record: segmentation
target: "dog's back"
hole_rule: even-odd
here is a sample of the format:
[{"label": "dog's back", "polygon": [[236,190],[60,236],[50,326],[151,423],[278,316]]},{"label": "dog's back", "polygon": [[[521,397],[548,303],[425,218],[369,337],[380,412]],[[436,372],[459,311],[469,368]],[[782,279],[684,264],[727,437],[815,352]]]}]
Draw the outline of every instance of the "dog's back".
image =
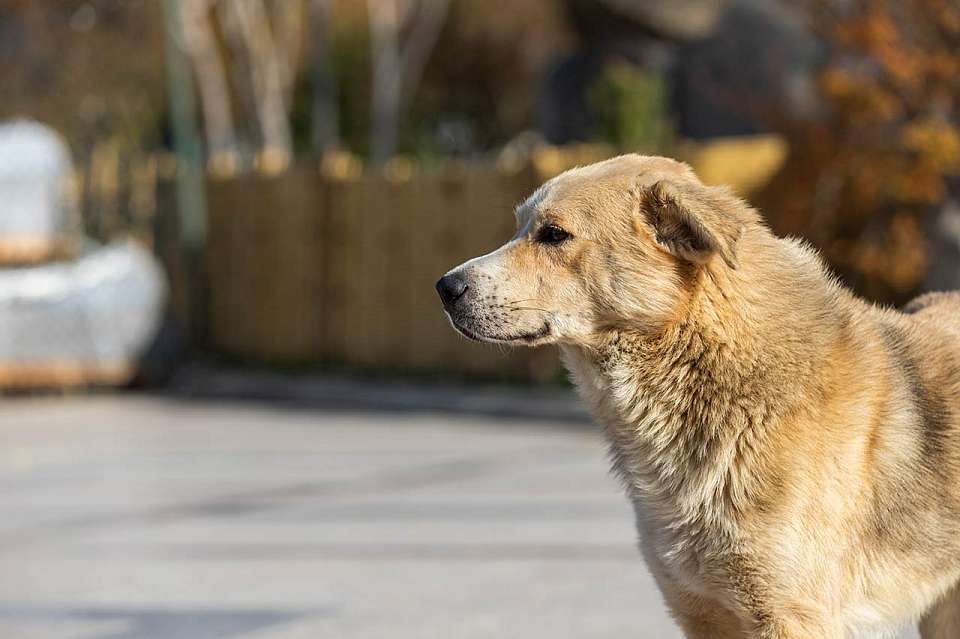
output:
[{"label": "dog's back", "polygon": [[948,458],[943,461],[951,464],[955,480],[952,489],[960,504],[960,291],[923,294],[905,306],[903,320],[909,328],[906,332],[915,358],[917,373],[924,389],[935,389],[940,403],[940,413],[929,418],[940,423],[927,424],[929,428],[939,426],[953,445],[945,453]]},{"label": "dog's back", "polygon": [[[914,328],[911,340],[920,360],[921,373],[943,389],[946,403],[950,405],[956,419],[960,419],[960,291],[927,293],[913,300],[905,306],[906,322]],[[960,423],[956,423],[957,428],[960,429]]]},{"label": "dog's back", "polygon": [[952,291],[950,292],[933,292],[924,294],[909,302],[904,308],[905,313],[914,314],[924,311],[929,315],[934,316],[946,325],[952,324],[956,327],[960,327],[960,291]]}]

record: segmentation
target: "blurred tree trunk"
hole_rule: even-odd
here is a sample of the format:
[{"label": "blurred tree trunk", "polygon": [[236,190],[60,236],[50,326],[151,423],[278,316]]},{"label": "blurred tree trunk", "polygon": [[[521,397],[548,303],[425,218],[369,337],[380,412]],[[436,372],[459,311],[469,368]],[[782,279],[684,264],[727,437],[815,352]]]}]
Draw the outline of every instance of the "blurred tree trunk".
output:
[{"label": "blurred tree trunk", "polygon": [[334,4],[332,0],[309,0],[310,21],[312,77],[311,124],[311,140],[313,151],[319,157],[339,147],[339,117],[337,101],[337,90],[329,42],[333,20]]},{"label": "blurred tree trunk", "polygon": [[372,53],[371,119],[370,162],[379,167],[395,152],[400,104],[400,55],[399,40],[400,20],[398,4],[400,0],[368,0]]},{"label": "blurred tree trunk", "polygon": [[937,291],[950,290],[960,290],[960,179],[954,178],[948,182],[950,188],[948,198],[931,214],[927,234],[930,243],[929,264],[924,284],[924,289]]},{"label": "blurred tree trunk", "polygon": [[[368,0],[373,64],[370,160],[375,165],[382,165],[396,150],[400,121],[406,106],[420,82],[424,68],[440,34],[451,0]],[[402,39],[401,34],[408,34]]]},{"label": "blurred tree trunk", "polygon": [[292,157],[292,140],[287,115],[286,102],[284,94],[285,64],[273,37],[267,13],[261,0],[230,0],[220,5],[224,8],[224,27],[232,47],[239,57],[245,59],[252,81],[252,96],[261,138],[261,145],[257,159],[259,168],[268,173],[274,173],[282,170],[288,166]]},{"label": "blurred tree trunk", "polygon": [[180,15],[184,40],[193,68],[200,94],[207,145],[208,167],[215,173],[229,175],[237,170],[237,143],[231,108],[229,91],[225,76],[225,71],[210,22],[210,0],[184,0],[181,5],[182,9]]},{"label": "blurred tree trunk", "polygon": [[415,8],[408,8],[405,24],[410,34],[401,51],[402,73],[402,87],[401,102],[409,101],[420,84],[425,67],[441,33],[450,5],[450,0],[420,0]]},{"label": "blurred tree trunk", "polygon": [[278,49],[278,57],[285,102],[288,106],[292,104],[303,42],[304,9],[302,0],[283,0],[279,2],[273,2],[269,4],[273,13],[274,41]]}]

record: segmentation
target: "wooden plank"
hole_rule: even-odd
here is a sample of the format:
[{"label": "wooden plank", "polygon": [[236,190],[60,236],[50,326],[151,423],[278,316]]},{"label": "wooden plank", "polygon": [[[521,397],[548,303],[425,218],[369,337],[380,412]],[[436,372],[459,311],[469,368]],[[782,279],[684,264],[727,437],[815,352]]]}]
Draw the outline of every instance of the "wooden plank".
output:
[{"label": "wooden plank", "polygon": [[230,208],[228,198],[229,184],[222,181],[208,181],[206,189],[207,196],[208,232],[206,251],[206,266],[208,286],[208,328],[211,345],[217,350],[232,351],[231,331],[233,327],[230,321],[229,289],[232,266],[232,251],[234,240],[231,234],[235,224],[227,214]]},{"label": "wooden plank", "polygon": [[282,194],[285,181],[282,176],[263,176],[257,175],[252,189],[245,194],[253,226],[251,235],[244,242],[252,258],[244,267],[250,286],[248,293],[249,308],[247,312],[253,320],[254,349],[249,355],[259,360],[282,363],[288,355],[288,336],[290,329],[290,317],[294,311],[289,300],[290,292],[289,274],[285,272],[286,254],[294,249],[289,240],[288,231],[292,216],[282,206]]},{"label": "wooden plank", "polygon": [[321,274],[319,268],[322,245],[318,242],[324,209],[323,186],[318,173],[311,168],[293,170],[294,183],[288,193],[287,206],[296,213],[297,223],[289,229],[296,237],[297,252],[291,255],[291,270],[297,277],[293,293],[299,301],[294,332],[296,348],[305,364],[319,362],[320,350],[319,334],[322,309],[322,301],[320,285]]},{"label": "wooden plank", "polygon": [[[237,202],[248,226],[237,245],[241,251],[237,256],[237,265],[242,277],[236,290],[238,306],[237,310],[248,320],[249,337],[245,342],[245,357],[262,361],[273,359],[269,326],[276,321],[278,285],[275,260],[281,220],[272,197],[271,179],[255,174],[240,181],[242,201]],[[239,299],[243,293],[246,297],[246,303]]]},{"label": "wooden plank", "polygon": [[413,293],[419,288],[432,289],[430,285],[415,278],[414,267],[417,257],[411,237],[420,230],[414,224],[415,213],[422,205],[418,187],[420,176],[398,176],[386,181],[385,188],[386,198],[380,236],[380,248],[384,267],[380,284],[380,292],[383,302],[382,340],[380,344],[378,368],[383,371],[393,372],[409,370],[412,364],[411,356],[415,346],[411,343],[418,314]]},{"label": "wooden plank", "polygon": [[266,360],[282,363],[306,363],[315,358],[315,328],[313,320],[317,299],[312,281],[315,276],[311,257],[315,250],[312,244],[317,206],[317,175],[313,172],[294,169],[280,175],[260,178],[254,200],[259,203],[255,211],[256,235],[249,240],[258,250],[257,268],[251,277],[258,296],[250,302],[263,301],[256,315],[257,356]]},{"label": "wooden plank", "polygon": [[362,326],[358,327],[355,316],[361,309],[356,280],[359,241],[362,242],[362,198],[366,179],[343,174],[343,176],[329,176],[325,184],[325,197],[327,213],[324,219],[324,240],[321,258],[322,268],[324,316],[322,327],[323,361],[329,365],[340,367],[353,363],[353,347],[362,337]]},{"label": "wooden plank", "polygon": [[368,175],[362,182],[361,190],[354,194],[356,235],[353,244],[357,259],[352,263],[350,277],[353,283],[354,295],[357,305],[352,314],[352,325],[360,330],[350,332],[349,364],[371,370],[383,369],[386,365],[383,356],[385,340],[385,328],[390,310],[387,305],[384,283],[388,266],[385,249],[391,239],[387,234],[387,219],[393,206],[389,199],[390,191],[386,179],[380,175]]},{"label": "wooden plank", "polygon": [[306,330],[310,344],[311,362],[315,364],[322,364],[326,346],[323,341],[325,318],[327,313],[325,294],[325,278],[326,222],[329,212],[327,189],[328,183],[318,171],[310,171],[305,174],[303,179],[310,181],[312,192],[312,202],[308,211],[308,224],[304,233],[307,240],[305,259],[308,271],[304,286],[311,304],[307,318]]}]

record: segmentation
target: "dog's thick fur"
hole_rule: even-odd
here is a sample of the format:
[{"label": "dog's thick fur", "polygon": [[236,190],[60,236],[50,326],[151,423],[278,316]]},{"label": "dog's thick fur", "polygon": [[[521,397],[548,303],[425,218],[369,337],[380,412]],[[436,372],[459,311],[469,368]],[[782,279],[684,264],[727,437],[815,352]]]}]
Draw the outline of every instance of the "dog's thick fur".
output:
[{"label": "dog's thick fur", "polygon": [[900,312],[868,305],[841,287],[826,271],[816,254],[799,242],[775,237],[752,209],[723,189],[704,186],[687,166],[668,159],[630,155],[567,172],[547,183],[517,209],[518,233],[504,247],[449,272],[467,283],[465,293],[446,307],[453,324],[466,335],[486,341],[528,344],[558,343],[579,390],[609,438],[614,468],[634,505],[644,555],[677,622],[691,638],[833,639],[880,635],[918,618],[924,639],[960,638],[960,293],[925,295]]}]

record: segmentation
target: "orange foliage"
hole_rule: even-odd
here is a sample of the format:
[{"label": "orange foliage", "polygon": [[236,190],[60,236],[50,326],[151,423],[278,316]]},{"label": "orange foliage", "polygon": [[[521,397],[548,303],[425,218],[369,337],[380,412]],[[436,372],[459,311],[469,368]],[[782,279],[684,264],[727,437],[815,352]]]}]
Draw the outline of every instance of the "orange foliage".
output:
[{"label": "orange foliage", "polygon": [[923,228],[925,216],[947,196],[949,178],[960,174],[960,5],[954,0],[860,0],[839,14],[834,3],[825,1],[815,4],[811,14],[830,48],[828,61],[819,75],[819,87],[829,113],[822,121],[795,126],[788,131],[792,150],[791,158],[765,195],[765,206],[776,214],[772,221],[779,231],[803,234],[820,246],[836,269],[862,292],[877,299],[898,302],[910,297],[922,283],[928,258]]}]

